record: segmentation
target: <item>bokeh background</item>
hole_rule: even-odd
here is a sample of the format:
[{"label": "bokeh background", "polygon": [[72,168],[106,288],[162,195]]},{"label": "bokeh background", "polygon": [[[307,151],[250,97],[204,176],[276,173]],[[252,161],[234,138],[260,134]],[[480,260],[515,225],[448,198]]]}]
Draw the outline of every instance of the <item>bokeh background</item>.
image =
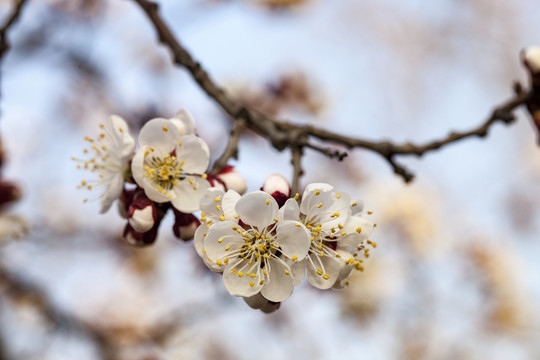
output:
[{"label": "bokeh background", "polygon": [[[0,359],[116,359],[137,360],[188,359],[540,359],[540,269],[537,261],[540,256],[540,154],[530,121],[521,109],[513,126],[495,125],[487,138],[465,140],[424,156],[400,158],[418,177],[406,186],[379,156],[356,149],[341,164],[306,150],[302,183],[325,182],[364,200],[377,227],[371,238],[379,244],[362,273],[355,273],[348,288],[338,292],[317,290],[303,283],[276,313],[267,315],[249,308],[242,299],[229,296],[218,275],[208,272],[190,244],[174,239],[170,217],[162,224],[156,245],[145,249],[130,248],[121,238],[124,221],[113,208],[107,215],[98,215],[98,202],[83,203],[81,199],[98,195],[75,189],[85,175],[70,158],[82,154],[84,136],[98,134],[98,124],[114,113],[126,118],[135,134],[144,122],[156,116],[170,117],[182,107],[194,115],[199,135],[207,141],[215,159],[226,145],[230,122],[219,107],[200,90],[184,70],[171,65],[169,52],[157,43],[153,28],[133,0],[31,0],[10,35],[13,47],[2,63],[0,133],[6,155],[2,176],[21,185],[24,198],[3,213],[24,218],[29,232],[20,238],[0,241]],[[537,0],[340,1],[304,0],[161,0],[161,12],[179,39],[219,83],[253,107],[296,123],[310,123],[342,133],[377,140],[424,142],[445,136],[450,130],[470,129],[484,120],[494,107],[512,96],[512,81],[528,82],[518,56],[523,47],[540,43],[540,4]],[[250,191],[257,190],[267,175],[278,172],[291,177],[290,154],[276,152],[266,141],[249,132],[242,140],[236,168],[246,177]],[[6,17],[12,1],[0,0],[0,16]]]}]

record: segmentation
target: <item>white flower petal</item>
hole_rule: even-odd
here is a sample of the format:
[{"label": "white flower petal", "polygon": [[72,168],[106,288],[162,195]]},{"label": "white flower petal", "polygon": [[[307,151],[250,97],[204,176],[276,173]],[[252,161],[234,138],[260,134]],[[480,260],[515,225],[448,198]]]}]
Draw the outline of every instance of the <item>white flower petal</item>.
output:
[{"label": "white flower petal", "polygon": [[121,161],[126,161],[132,154],[136,144],[135,139],[130,135],[129,127],[124,119],[116,115],[111,115],[109,119],[116,143],[117,148],[118,147],[116,156],[123,160]]},{"label": "white flower petal", "polygon": [[258,281],[258,277],[254,278],[250,277],[243,271],[240,269],[248,269],[252,266],[247,261],[243,261],[236,265],[231,262],[225,267],[223,274],[223,283],[230,294],[234,296],[251,297],[259,292],[263,286]]},{"label": "white flower petal", "polygon": [[191,174],[202,174],[207,170],[209,161],[210,152],[207,144],[200,138],[193,135],[185,135],[180,138],[181,146],[176,146],[176,157],[183,162],[182,171]]},{"label": "white flower petal", "polygon": [[243,298],[247,305],[254,309],[260,309],[264,306],[268,304],[269,300],[265,298],[259,293],[249,297],[245,297]]},{"label": "white flower petal", "polygon": [[301,213],[305,214],[310,218],[317,216],[318,214],[326,211],[328,207],[332,205],[332,199],[331,199],[333,187],[331,185],[322,183],[314,183],[308,185],[304,191],[300,208]]},{"label": "white flower petal", "polygon": [[[217,221],[222,214],[223,214],[222,203],[225,192],[222,190],[214,188],[208,188],[200,200],[200,210],[206,214],[205,217],[214,221]],[[217,205],[219,205],[219,211]]]},{"label": "white flower petal", "polygon": [[223,195],[222,202],[222,209],[226,220],[233,221],[238,221],[234,218],[237,214],[235,210],[236,204],[241,197],[240,194],[233,190],[229,190]]},{"label": "white flower petal", "polygon": [[368,238],[373,230],[375,224],[371,222],[357,215],[358,216],[350,216],[348,220],[344,226],[343,231],[347,232],[347,235],[340,239],[337,246],[357,246],[356,243],[360,242]]},{"label": "white flower petal", "polygon": [[257,191],[248,194],[239,199],[235,207],[235,211],[243,222],[256,228],[261,230],[274,223],[274,219],[278,217],[278,205],[274,198],[265,192]]},{"label": "white flower petal", "polygon": [[120,197],[123,189],[123,178],[122,174],[117,174],[112,176],[108,185],[104,193],[100,197],[100,207],[101,205],[100,213],[102,214],[107,212],[110,208],[113,202]]},{"label": "white flower petal", "polygon": [[269,278],[264,284],[260,293],[267,299],[274,302],[281,302],[287,299],[292,293],[294,289],[292,272],[290,268],[284,261],[274,258],[270,258],[268,261],[270,267],[270,271],[268,272]]},{"label": "white flower petal", "polygon": [[[171,200],[172,205],[177,209],[185,213],[190,213],[199,210],[200,199],[204,196],[206,190],[210,188],[210,184],[203,178],[196,176],[188,176],[185,180],[179,181],[178,185],[174,187],[172,191],[175,195]],[[190,184],[189,179],[192,179],[193,184]]]},{"label": "white flower petal", "polygon": [[178,144],[179,137],[175,127],[173,128],[169,120],[161,118],[156,118],[147,122],[141,129],[139,136],[139,141],[142,146],[152,147],[162,153],[167,154],[172,152]]},{"label": "white flower petal", "polygon": [[311,245],[310,234],[309,230],[301,223],[297,221],[279,221],[276,229],[277,237],[275,241],[280,247],[281,252],[287,257],[290,258],[296,257],[300,260],[306,256]]},{"label": "white flower petal", "polygon": [[226,221],[222,222],[216,223],[209,228],[207,234],[203,241],[204,247],[206,251],[206,255],[213,261],[224,259],[230,254],[239,249],[245,244],[242,236],[236,231],[231,228],[237,226],[237,223]]},{"label": "white flower petal", "polygon": [[280,213],[280,218],[283,220],[291,220],[298,221],[299,219],[300,213],[300,209],[298,203],[295,199],[291,198],[286,201],[279,211]]},{"label": "white flower petal", "polygon": [[[333,286],[334,289],[341,289],[345,287],[345,282],[346,280],[350,275],[354,267],[353,263],[346,263],[341,269],[341,270],[336,281]],[[337,249],[336,251],[343,259],[347,259],[352,258],[352,254],[348,251],[342,250]]]},{"label": "white flower petal", "polygon": [[284,260],[290,268],[293,276],[293,286],[298,286],[304,278],[306,272],[307,260],[305,259],[301,261],[293,261],[289,259],[286,258],[282,260]]},{"label": "white flower petal", "polygon": [[131,165],[131,169],[132,175],[135,181],[140,187],[144,188],[146,180],[143,175],[144,171],[144,167],[145,153],[148,148],[147,146],[142,146],[135,154],[132,160]]},{"label": "white flower petal", "polygon": [[[343,266],[345,266],[345,260],[326,255],[322,257],[315,253],[311,253],[309,256],[310,261],[307,266],[307,278],[311,285],[315,287],[323,290],[331,288],[337,280]],[[328,275],[328,279],[325,279],[325,275]]]},{"label": "white flower petal", "polygon": [[219,266],[214,262],[210,260],[203,250],[204,248],[204,243],[205,235],[208,230],[204,224],[201,224],[197,229],[194,236],[194,245],[197,253],[203,260],[206,266],[213,271],[219,273],[223,272],[223,266]]}]

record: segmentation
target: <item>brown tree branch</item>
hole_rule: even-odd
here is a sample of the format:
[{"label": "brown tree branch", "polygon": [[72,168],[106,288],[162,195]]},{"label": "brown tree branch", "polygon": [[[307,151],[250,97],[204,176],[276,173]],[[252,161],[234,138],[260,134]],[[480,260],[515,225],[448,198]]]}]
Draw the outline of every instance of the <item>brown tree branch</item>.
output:
[{"label": "brown tree branch", "polygon": [[4,55],[10,47],[10,44],[8,40],[7,35],[8,31],[21,15],[23,7],[27,2],[27,0],[16,0],[15,5],[12,10],[8,16],[5,22],[0,28],[0,63]]},{"label": "brown tree branch", "polygon": [[310,125],[296,125],[267,116],[253,109],[246,107],[238,101],[229,96],[224,89],[218,86],[201,66],[177,40],[158,12],[158,6],[155,2],[147,0],[132,0],[137,3],[146,14],[156,30],[160,42],[171,50],[174,62],[188,70],[194,79],[207,95],[216,101],[227,114],[235,121],[242,119],[246,122],[246,126],[268,140],[277,150],[281,151],[286,148],[297,149],[308,147],[327,156],[343,159],[345,155],[337,150],[333,150],[311,144],[308,139],[313,138],[326,142],[344,146],[350,149],[361,148],[377,153],[388,162],[396,174],[400,176],[407,182],[413,179],[413,174],[395,160],[396,155],[414,155],[419,156],[447,145],[471,137],[485,137],[490,127],[497,122],[508,124],[514,120],[513,111],[530,100],[533,92],[522,92],[517,94],[509,100],[496,108],[488,119],[477,127],[467,131],[459,132],[452,132],[444,138],[421,145],[411,143],[395,144],[389,141],[374,141],[342,135]]},{"label": "brown tree branch", "polygon": [[214,163],[212,168],[210,172],[212,174],[216,174],[220,171],[227,166],[228,162],[231,158],[238,159],[238,143],[244,131],[246,126],[246,122],[240,117],[234,124],[231,130],[228,142],[226,147],[221,155]]},{"label": "brown tree branch", "polygon": [[293,167],[293,174],[291,186],[291,196],[295,196],[296,193],[300,193],[300,184],[299,186],[300,179],[304,172],[301,165],[301,160],[303,156],[303,151],[302,147],[297,146],[293,146],[291,149],[291,163]]}]

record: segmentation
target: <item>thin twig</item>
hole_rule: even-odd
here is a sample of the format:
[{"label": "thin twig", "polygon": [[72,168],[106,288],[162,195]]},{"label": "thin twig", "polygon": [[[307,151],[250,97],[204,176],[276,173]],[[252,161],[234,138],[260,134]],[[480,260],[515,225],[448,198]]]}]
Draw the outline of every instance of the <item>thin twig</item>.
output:
[{"label": "thin twig", "polygon": [[231,130],[228,142],[226,147],[220,157],[215,161],[213,166],[210,172],[212,174],[216,174],[220,171],[227,166],[228,162],[231,158],[238,159],[238,143],[244,131],[246,126],[246,122],[240,117],[234,124]]},{"label": "thin twig", "polygon": [[350,149],[361,148],[377,153],[385,159],[393,169],[396,174],[400,176],[407,182],[413,179],[413,174],[394,160],[396,155],[414,155],[419,156],[447,145],[471,137],[482,137],[486,136],[490,127],[497,122],[508,124],[514,120],[513,111],[530,100],[533,92],[526,92],[517,94],[509,100],[496,108],[488,119],[479,126],[470,130],[461,132],[453,132],[441,139],[421,145],[411,143],[395,144],[389,141],[374,141],[342,135],[310,125],[296,125],[270,117],[245,106],[228,95],[224,89],[218,86],[201,66],[177,40],[159,14],[158,6],[155,2],[147,0],[133,0],[142,8],[152,23],[158,35],[160,42],[171,50],[174,62],[186,68],[201,88],[210,97],[215,100],[230,117],[237,122],[240,117],[245,120],[246,126],[265,138],[278,150],[308,147],[328,156],[340,159],[344,157],[340,152],[314,145],[307,141],[311,138],[316,138],[324,142],[333,143],[344,146]]},{"label": "thin twig", "polygon": [[304,172],[301,165],[301,160],[303,156],[303,151],[302,147],[298,146],[292,146],[291,149],[291,163],[293,167],[293,174],[291,188],[291,195],[294,196],[295,194],[300,192],[300,184],[299,186],[300,179]]},{"label": "thin twig", "polygon": [[23,7],[27,2],[27,0],[17,0],[13,8],[6,21],[0,28],[0,62],[10,46],[10,44],[7,38],[7,32],[20,16],[22,12]]}]

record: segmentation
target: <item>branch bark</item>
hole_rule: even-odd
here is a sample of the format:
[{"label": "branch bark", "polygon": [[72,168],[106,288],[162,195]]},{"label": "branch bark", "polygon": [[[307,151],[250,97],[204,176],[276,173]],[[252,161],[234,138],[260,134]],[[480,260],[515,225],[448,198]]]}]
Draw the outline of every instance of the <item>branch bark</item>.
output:
[{"label": "branch bark", "polygon": [[3,58],[3,57],[10,47],[10,44],[7,37],[7,34],[9,30],[16,22],[20,16],[22,12],[23,7],[27,2],[27,0],[16,0],[15,5],[10,13],[7,18],[5,22],[0,28],[0,64]]},{"label": "branch bark", "polygon": [[268,140],[279,151],[289,148],[293,150],[308,147],[327,156],[341,160],[346,156],[345,152],[315,145],[309,140],[316,139],[323,142],[342,146],[348,149],[361,148],[378,154],[386,160],[396,174],[403,178],[405,182],[411,181],[414,176],[410,171],[396,161],[396,156],[414,155],[419,156],[464,139],[472,137],[485,137],[492,125],[498,122],[509,124],[514,120],[513,110],[525,104],[531,99],[533,92],[521,92],[494,109],[490,117],[478,126],[467,131],[449,133],[446,137],[420,145],[408,142],[403,144],[398,144],[388,141],[374,141],[353,137],[346,136],[310,125],[297,125],[273,118],[245,106],[231,96],[213,81],[209,75],[182,45],[178,41],[160,15],[156,3],[149,0],[133,0],[144,11],[154,27],[160,42],[171,50],[174,63],[186,68],[203,91],[218,103],[223,110],[235,121],[244,120],[247,127]]}]

